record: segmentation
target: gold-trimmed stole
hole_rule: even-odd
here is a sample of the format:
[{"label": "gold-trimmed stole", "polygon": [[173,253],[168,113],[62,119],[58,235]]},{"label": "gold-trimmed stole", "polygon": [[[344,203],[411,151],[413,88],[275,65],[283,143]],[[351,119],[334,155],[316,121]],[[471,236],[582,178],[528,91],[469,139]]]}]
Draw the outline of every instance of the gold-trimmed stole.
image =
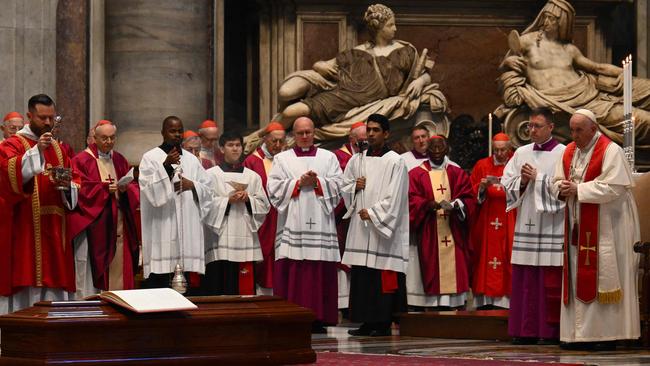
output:
[{"label": "gold-trimmed stole", "polygon": [[[457,293],[456,263],[455,252],[455,243],[450,226],[449,214],[443,209],[439,209],[436,213],[436,218],[438,245],[439,278],[440,294],[453,294]],[[439,170],[431,169],[429,175],[433,194],[436,202],[446,201],[451,203],[451,193],[448,176],[446,169]]]}]

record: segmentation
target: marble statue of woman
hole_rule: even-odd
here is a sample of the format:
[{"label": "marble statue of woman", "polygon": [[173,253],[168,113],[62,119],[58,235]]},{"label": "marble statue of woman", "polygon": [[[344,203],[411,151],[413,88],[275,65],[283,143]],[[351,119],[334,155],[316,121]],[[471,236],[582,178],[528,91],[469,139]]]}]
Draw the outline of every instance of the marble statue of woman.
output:
[{"label": "marble statue of woman", "polygon": [[[309,116],[318,127],[315,133],[317,140],[325,140],[346,136],[352,123],[361,120],[374,113],[381,113],[392,119],[411,117],[422,103],[428,103],[433,113],[446,113],[447,103],[437,84],[433,84],[429,73],[433,63],[426,58],[426,53],[420,56],[412,44],[394,38],[396,32],[395,17],[392,9],[380,4],[368,6],[364,16],[364,21],[368,29],[371,40],[352,49],[341,52],[333,59],[315,62],[312,70],[303,70],[290,74],[281,85],[278,93],[282,111],[274,119],[289,128],[295,119],[302,116]],[[254,133],[247,137],[247,146],[256,141],[256,137]]]},{"label": "marble statue of woman", "polygon": [[[509,37],[510,51],[502,63],[499,84],[506,109],[512,109],[525,105],[532,108],[546,106],[557,112],[565,112],[570,115],[580,108],[587,108],[596,114],[600,130],[617,143],[623,143],[623,130],[622,69],[614,65],[594,62],[583,55],[572,42],[575,10],[567,0],[549,0],[534,21],[520,36],[514,30]],[[633,103],[636,123],[637,163],[650,162],[650,83],[647,79],[633,78]]]}]

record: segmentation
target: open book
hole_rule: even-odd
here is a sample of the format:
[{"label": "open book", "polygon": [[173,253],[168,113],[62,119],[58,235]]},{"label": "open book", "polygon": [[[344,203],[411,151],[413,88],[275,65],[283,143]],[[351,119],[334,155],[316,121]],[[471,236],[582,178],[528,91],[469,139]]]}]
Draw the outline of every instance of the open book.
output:
[{"label": "open book", "polygon": [[172,288],[155,288],[153,289],[142,289],[128,290],[106,291],[99,294],[99,298],[138,313],[162,312],[188,310],[195,309],[198,307]]}]

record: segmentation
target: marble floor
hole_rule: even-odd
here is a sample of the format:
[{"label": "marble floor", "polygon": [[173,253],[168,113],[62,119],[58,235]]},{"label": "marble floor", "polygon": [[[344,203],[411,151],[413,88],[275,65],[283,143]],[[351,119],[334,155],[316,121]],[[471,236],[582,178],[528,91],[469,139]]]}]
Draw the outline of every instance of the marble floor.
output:
[{"label": "marble floor", "polygon": [[312,335],[312,347],[317,352],[331,352],[425,356],[513,361],[526,361],[574,363],[588,365],[615,365],[619,366],[628,365],[650,365],[650,350],[632,349],[620,349],[616,351],[606,352],[566,351],[556,346],[527,346],[513,345],[507,342],[476,340],[440,339],[434,338],[402,337],[396,334],[400,332],[394,328],[392,337],[352,337],[347,334],[347,330],[355,328],[355,324],[343,324],[336,327],[329,327],[327,334]]}]

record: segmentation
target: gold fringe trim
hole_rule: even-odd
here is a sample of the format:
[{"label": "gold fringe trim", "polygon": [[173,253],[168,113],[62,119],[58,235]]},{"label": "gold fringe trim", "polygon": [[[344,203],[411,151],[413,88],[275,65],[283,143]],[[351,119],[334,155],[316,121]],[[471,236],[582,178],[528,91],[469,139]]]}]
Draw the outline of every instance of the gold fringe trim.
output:
[{"label": "gold fringe trim", "polygon": [[598,295],[598,302],[602,304],[613,304],[618,303],[621,301],[622,297],[622,289],[617,289],[617,290],[606,292],[599,292]]},{"label": "gold fringe trim", "polygon": [[[42,268],[41,222],[39,190],[38,176],[33,176],[34,185],[31,199],[32,203],[32,214],[34,229],[35,260],[35,267],[36,287],[43,287],[42,277],[43,279]],[[25,151],[29,150],[31,147],[25,138],[19,134],[17,135],[24,147]]]},{"label": "gold fringe trim", "polygon": [[13,157],[8,160],[8,173],[12,190],[17,194],[21,194],[21,190],[19,190],[17,179],[16,171],[16,167],[17,157]]}]

